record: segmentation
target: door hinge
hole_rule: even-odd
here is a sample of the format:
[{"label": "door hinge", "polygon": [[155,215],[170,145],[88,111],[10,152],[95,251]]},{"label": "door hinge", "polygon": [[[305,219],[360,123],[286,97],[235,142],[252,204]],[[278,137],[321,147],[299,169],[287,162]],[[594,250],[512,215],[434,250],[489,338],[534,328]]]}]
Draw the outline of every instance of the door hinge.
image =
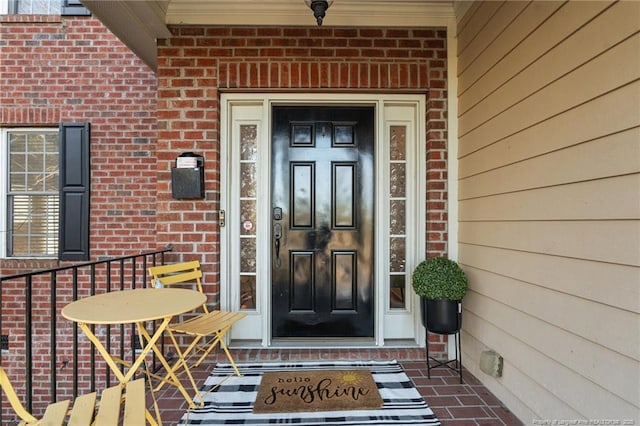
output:
[{"label": "door hinge", "polygon": [[219,226],[221,227],[225,227],[226,223],[225,219],[226,215],[224,210],[220,210],[219,213]]}]

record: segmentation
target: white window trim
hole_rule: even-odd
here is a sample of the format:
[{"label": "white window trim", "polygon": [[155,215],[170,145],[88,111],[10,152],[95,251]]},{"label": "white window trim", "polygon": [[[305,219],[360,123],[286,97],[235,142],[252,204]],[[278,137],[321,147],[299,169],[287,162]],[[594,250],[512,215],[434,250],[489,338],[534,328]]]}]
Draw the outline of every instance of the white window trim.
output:
[{"label": "white window trim", "polygon": [[0,170],[3,172],[0,172],[0,259],[50,259],[57,258],[57,255],[47,256],[43,255],[39,256],[14,256],[8,257],[7,250],[7,237],[8,229],[7,216],[8,174],[9,167],[8,160],[8,134],[14,131],[25,132],[25,131],[37,133],[38,132],[57,132],[57,128],[49,127],[14,127],[10,128],[0,128]]},{"label": "white window trim", "polygon": [[[0,134],[0,170],[4,171],[0,175],[0,258],[6,258],[7,222],[7,202],[8,174],[8,132],[14,129],[6,129],[2,128]],[[6,2],[6,0],[0,0]]]},{"label": "white window trim", "polygon": [[[9,14],[9,1],[12,1],[10,0],[0,0],[0,15],[5,15]],[[60,2],[60,9],[62,12],[63,5],[62,0],[57,0],[58,1]],[[59,12],[55,14],[49,12],[46,14],[53,15],[57,15],[61,12]],[[49,3],[56,1],[56,0],[49,0]],[[48,3],[48,8],[50,11],[51,7]]]}]

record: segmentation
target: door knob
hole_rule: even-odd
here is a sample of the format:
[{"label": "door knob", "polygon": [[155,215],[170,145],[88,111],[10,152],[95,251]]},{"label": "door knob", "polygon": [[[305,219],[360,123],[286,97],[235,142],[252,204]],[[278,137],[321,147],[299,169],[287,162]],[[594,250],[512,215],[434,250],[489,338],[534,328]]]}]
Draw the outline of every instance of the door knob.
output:
[{"label": "door knob", "polygon": [[273,237],[275,241],[275,264],[276,268],[279,268],[281,263],[279,256],[280,248],[280,244],[282,236],[282,227],[280,223],[275,223],[273,229]]}]

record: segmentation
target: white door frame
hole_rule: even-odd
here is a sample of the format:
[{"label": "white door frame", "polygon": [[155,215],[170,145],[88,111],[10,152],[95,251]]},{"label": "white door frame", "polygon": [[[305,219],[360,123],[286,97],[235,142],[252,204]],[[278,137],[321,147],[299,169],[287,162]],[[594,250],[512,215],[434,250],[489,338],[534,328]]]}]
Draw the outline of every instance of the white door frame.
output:
[{"label": "white door frame", "polygon": [[[239,260],[240,222],[239,125],[256,126],[258,139],[256,171],[257,192],[256,203],[256,310],[247,311],[247,318],[235,325],[230,336],[231,344],[259,347],[271,346],[270,259],[271,240],[270,236],[271,106],[275,104],[300,105],[369,105],[375,107],[375,248],[375,338],[367,345],[380,347],[400,340],[418,345],[424,344],[424,331],[419,318],[419,302],[410,287],[410,272],[423,257],[426,231],[426,219],[424,210],[426,194],[426,95],[404,94],[334,94],[300,93],[281,94],[267,93],[226,93],[221,96],[220,210],[225,212],[226,224],[221,230],[220,300],[222,309],[238,310],[240,302],[239,285],[240,264]],[[388,287],[389,283],[389,148],[388,138],[390,126],[407,126],[406,203],[406,309],[389,309]]]}]

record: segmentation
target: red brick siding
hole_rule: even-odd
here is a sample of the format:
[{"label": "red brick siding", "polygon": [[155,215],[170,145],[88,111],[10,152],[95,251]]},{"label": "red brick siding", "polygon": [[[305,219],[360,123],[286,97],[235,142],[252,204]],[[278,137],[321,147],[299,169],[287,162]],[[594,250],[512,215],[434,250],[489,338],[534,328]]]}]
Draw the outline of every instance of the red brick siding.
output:
[{"label": "red brick siding", "polygon": [[[219,247],[217,223],[215,219],[219,206],[219,93],[225,90],[290,90],[304,92],[316,91],[419,92],[427,95],[427,162],[428,178],[427,187],[428,229],[426,253],[430,255],[447,253],[446,211],[446,32],[442,29],[313,28],[181,27],[173,29],[174,37],[160,43],[158,55],[158,163],[159,177],[158,198],[159,242],[176,244],[177,253],[197,253],[206,270],[217,275]],[[182,151],[195,151],[205,156],[207,200],[190,202],[172,200],[168,181],[171,164]],[[217,295],[218,289],[216,285],[208,290]]]},{"label": "red brick siding", "polygon": [[[92,122],[92,188],[91,251],[93,259],[154,249],[173,242],[175,251],[168,261],[197,258],[202,262],[212,303],[219,301],[219,231],[217,222],[220,188],[219,161],[219,94],[225,90],[287,90],[305,92],[351,91],[424,93],[427,98],[427,138],[427,244],[424,255],[447,253],[446,172],[446,35],[443,29],[237,28],[174,28],[175,37],[159,44],[157,83],[154,74],[104,27],[93,18],[27,17],[0,16],[0,76],[0,126],[57,126],[60,121]],[[204,154],[206,163],[206,199],[199,202],[172,199],[170,170],[177,155],[187,150]],[[2,331],[19,343],[23,315],[10,309],[24,304],[21,286],[3,287]],[[47,261],[0,260],[0,274],[44,268],[56,263]],[[33,320],[43,325],[48,319],[48,305],[38,300],[46,312]],[[48,337],[44,336],[35,353],[46,353]],[[439,339],[432,348],[439,353],[445,348]]]},{"label": "red brick siding", "polygon": [[[426,123],[427,177],[427,228],[425,257],[447,253],[446,130],[447,108],[446,31],[442,29],[316,28],[180,27],[173,29],[174,38],[160,42],[158,56],[158,239],[160,244],[174,243],[177,258],[199,258],[207,275],[207,291],[217,303],[219,293],[219,233],[216,213],[219,209],[220,182],[219,171],[220,138],[219,134],[220,92],[228,90],[322,92],[339,91],[424,93],[427,99]],[[170,169],[176,157],[183,151],[194,151],[204,156],[206,164],[206,199],[201,201],[180,201],[172,199],[169,178]],[[444,338],[433,334],[433,351],[438,355],[445,352]]]},{"label": "red brick siding", "polygon": [[[156,78],[154,73],[96,19],[84,17],[21,16],[0,16],[0,29],[2,89],[0,93],[0,126],[39,126],[56,128],[59,122],[91,122],[92,197],[91,210],[91,258],[133,253],[158,247],[155,236],[156,220],[155,148],[156,136]],[[25,262],[0,261],[0,274],[6,274]]]},{"label": "red brick siding", "polygon": [[[156,236],[156,99],[157,87],[155,74],[97,20],[89,17],[0,15],[0,127],[27,126],[50,127],[57,129],[59,122],[91,122],[92,197],[91,202],[91,259],[131,254],[158,248]],[[2,334],[9,335],[10,351],[2,353],[2,364],[11,367],[12,378],[22,389],[24,381],[14,375],[25,368],[25,281],[8,281],[3,283],[1,296]],[[33,353],[35,378],[48,377],[50,366],[50,292],[48,283],[37,280],[33,282],[32,324],[34,332]],[[69,377],[72,345],[70,339],[72,324],[59,315],[60,308],[71,299],[70,284],[71,277],[67,274],[59,277],[56,290],[58,321],[53,327],[58,339],[58,375],[59,397],[69,396]],[[0,275],[4,276],[21,271],[32,271],[57,266],[58,262],[53,260],[0,259]],[[50,383],[45,381],[34,383],[34,393],[48,399]],[[106,283],[106,272],[100,266],[97,271],[98,282]],[[80,357],[80,369],[86,373],[87,358]],[[113,287],[119,286],[118,271],[113,271]],[[115,329],[112,339],[119,333]]]}]

